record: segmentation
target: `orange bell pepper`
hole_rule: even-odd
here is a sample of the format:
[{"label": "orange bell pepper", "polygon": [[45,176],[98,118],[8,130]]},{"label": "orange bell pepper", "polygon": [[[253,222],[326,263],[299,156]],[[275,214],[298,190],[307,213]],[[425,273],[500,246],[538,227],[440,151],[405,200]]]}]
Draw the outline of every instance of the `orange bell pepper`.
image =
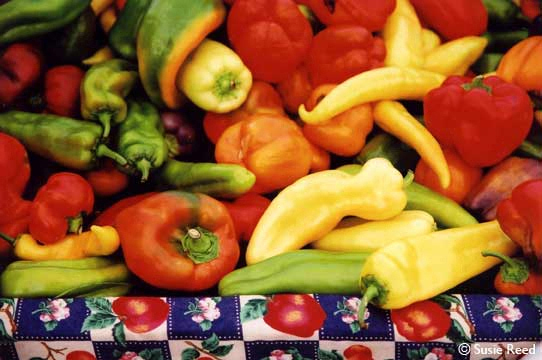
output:
[{"label": "orange bell pepper", "polygon": [[[371,131],[374,123],[373,118],[372,107],[370,103],[366,103],[351,108],[337,115],[325,123],[319,124],[306,124],[303,128],[303,133],[308,140],[313,143],[334,154],[341,156],[352,156],[360,152],[365,144],[366,137]],[[336,85],[321,85],[314,90],[307,101],[306,106],[311,109],[317,104],[319,100],[329,93]]]},{"label": "orange bell pepper", "polygon": [[285,114],[282,101],[280,96],[274,88],[268,83],[260,81],[254,82],[246,100],[240,108],[228,113],[221,114],[212,112],[207,112],[203,121],[203,126],[205,133],[212,143],[216,144],[221,134],[230,126],[245,119],[253,114],[266,114],[264,113],[283,115]]},{"label": "orange bell pepper", "polygon": [[310,146],[312,155],[311,160],[310,172],[316,172],[330,169],[330,153],[325,150],[313,144],[309,141]]},{"label": "orange bell pepper", "polygon": [[285,80],[277,84],[277,90],[282,98],[285,107],[288,112],[293,114],[297,114],[299,106],[304,103],[309,97],[313,89],[310,80],[308,71],[305,65],[301,65]]},{"label": "orange bell pepper", "polygon": [[482,173],[481,168],[470,166],[452,149],[446,148],[442,150],[450,171],[450,184],[447,188],[443,188],[440,184],[439,179],[435,172],[422,160],[419,161],[415,170],[415,178],[417,182],[449,198],[460,204],[464,201],[470,191],[481,181]]},{"label": "orange bell pepper", "polygon": [[215,149],[215,158],[218,163],[225,163],[238,164],[245,167],[256,175],[256,183],[250,192],[265,193],[284,188],[300,178],[308,174],[312,163],[312,155],[311,146],[303,135],[301,130],[295,122],[284,116],[273,114],[256,114],[227,128],[217,141]]},{"label": "orange bell pepper", "polygon": [[534,90],[542,90],[542,70],[539,64],[539,60],[542,55],[542,36],[531,36],[516,44],[506,52],[497,69],[497,75],[506,81],[518,85],[527,91]]}]

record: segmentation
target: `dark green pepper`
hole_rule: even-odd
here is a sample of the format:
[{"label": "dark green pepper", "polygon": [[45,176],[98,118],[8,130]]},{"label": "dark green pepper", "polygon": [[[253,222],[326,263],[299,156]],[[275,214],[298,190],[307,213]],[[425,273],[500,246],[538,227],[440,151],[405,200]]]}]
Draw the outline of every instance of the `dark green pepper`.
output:
[{"label": "dark green pepper", "polygon": [[131,0],[126,2],[115,23],[109,33],[109,44],[112,49],[122,57],[126,59],[133,60],[137,59],[136,43],[139,27],[148,8],[152,0]]},{"label": "dark green pepper", "polygon": [[12,0],[0,6],[0,46],[9,43],[29,38],[48,33],[65,26],[75,20],[90,4],[90,0]]},{"label": "dark green pepper", "polygon": [[247,192],[255,184],[255,175],[244,167],[238,165],[232,164],[200,163],[181,162],[170,158],[162,168],[161,173],[161,180],[166,186],[181,190],[193,192],[198,192],[214,196],[229,198],[237,197]]},{"label": "dark green pepper", "polygon": [[319,250],[306,249],[293,251],[272,257],[261,262],[235,270],[224,277],[219,284],[219,294],[223,296],[261,294],[292,293],[305,294],[309,293],[350,295],[359,294],[359,276],[363,265],[370,253],[356,253],[330,252]]},{"label": "dark green pepper", "polygon": [[515,24],[524,24],[528,22],[528,20],[522,13],[520,7],[516,5],[513,1],[509,0],[482,0],[483,3],[488,13],[490,27],[494,27],[507,28]]},{"label": "dark green pepper", "polygon": [[497,68],[504,54],[500,53],[484,53],[476,62],[472,67],[472,70],[477,74],[484,74],[496,71]]},{"label": "dark green pepper", "polygon": [[132,172],[137,171],[141,172],[141,182],[146,181],[151,170],[160,167],[168,158],[168,146],[164,136],[164,131],[159,112],[150,102],[139,102],[130,101],[128,105],[128,112],[125,120],[120,124],[119,129],[118,151],[128,162],[128,166]]},{"label": "dark green pepper", "polygon": [[125,98],[129,93],[137,80],[138,74],[134,65],[125,60],[119,59],[112,59],[92,66],[86,73],[81,85],[81,112],[84,119],[98,122],[103,125],[103,137],[108,137],[112,124],[119,124],[126,118],[127,112],[127,105]]},{"label": "dark green pepper", "polygon": [[126,294],[130,287],[129,282],[130,274],[128,269],[124,263],[120,261],[97,257],[85,258],[87,259],[71,260],[24,261],[16,261],[7,266],[0,276],[0,285],[2,296],[27,298],[34,297],[53,297],[100,296],[104,295],[111,296],[120,296]]},{"label": "dark green pepper", "polygon": [[369,141],[365,145],[360,153],[356,156],[355,161],[362,165],[372,158],[383,157],[389,160],[401,173],[406,174],[407,171],[415,168],[419,157],[416,151],[405,144],[398,139],[386,133],[382,133],[375,136]]},{"label": "dark green pepper", "polygon": [[494,32],[488,32],[483,34],[482,36],[488,39],[488,43],[485,49],[486,52],[505,52],[511,48],[512,46],[528,37],[528,30],[524,29],[514,31]]},{"label": "dark green pepper", "polygon": [[103,129],[99,124],[48,114],[42,114],[14,111],[0,113],[0,131],[10,135],[21,141],[30,151],[70,168],[81,170],[87,170],[96,167],[98,158],[103,156],[111,158],[121,165],[125,165],[126,161],[122,156],[108,148],[105,144],[101,142]]}]

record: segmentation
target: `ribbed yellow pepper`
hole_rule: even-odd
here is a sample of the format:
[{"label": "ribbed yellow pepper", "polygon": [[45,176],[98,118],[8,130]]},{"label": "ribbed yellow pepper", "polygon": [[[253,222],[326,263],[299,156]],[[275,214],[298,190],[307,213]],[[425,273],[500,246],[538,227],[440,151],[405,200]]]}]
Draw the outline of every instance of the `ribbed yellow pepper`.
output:
[{"label": "ribbed yellow pepper", "polygon": [[392,242],[409,237],[427,234],[436,230],[436,224],[432,216],[424,211],[414,210],[407,210],[390,219],[377,221],[367,221],[357,218],[347,218],[342,220],[337,227],[320,239],[311,243],[312,248],[323,250],[345,252],[373,252]]},{"label": "ribbed yellow pepper", "polygon": [[436,72],[447,76],[454,75],[463,75],[467,72],[469,68],[483,53],[488,41],[486,37],[469,36],[450,41],[434,49],[426,55],[424,67],[426,70]]},{"label": "ribbed yellow pepper", "polygon": [[422,30],[422,34],[423,52],[425,57],[429,52],[430,52],[441,45],[441,40],[439,36],[433,31],[429,29],[423,28]]},{"label": "ribbed yellow pepper", "polygon": [[273,200],[259,221],[249,242],[246,254],[246,264],[254,264],[270,257],[301,248],[313,241],[322,237],[330,231],[346,216],[355,216],[369,220],[382,220],[390,218],[400,213],[406,205],[407,198],[403,186],[402,174],[386,159],[376,158],[368,161],[356,175],[351,175],[339,170],[327,170],[307,175],[281,191]]}]

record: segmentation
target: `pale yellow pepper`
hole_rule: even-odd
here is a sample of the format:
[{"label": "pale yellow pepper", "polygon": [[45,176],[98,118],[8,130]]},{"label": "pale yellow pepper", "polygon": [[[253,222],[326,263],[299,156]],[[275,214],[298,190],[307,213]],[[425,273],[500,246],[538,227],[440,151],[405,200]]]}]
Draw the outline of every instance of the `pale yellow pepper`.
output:
[{"label": "pale yellow pepper", "polygon": [[426,212],[417,210],[405,210],[398,215],[390,219],[377,221],[368,221],[358,218],[346,218],[341,221],[336,228],[331,231],[322,238],[316,241],[311,243],[311,247],[321,250],[344,252],[373,252],[392,242],[409,237],[422,235],[430,233],[436,230],[436,224],[432,216]]},{"label": "pale yellow pepper", "polygon": [[254,264],[270,257],[301,248],[313,241],[321,238],[330,231],[346,216],[354,216],[369,220],[384,220],[398,215],[404,208],[407,200],[401,173],[385,158],[374,158],[365,163],[359,173],[352,175],[339,170],[326,170],[307,175],[281,191],[273,200],[260,219],[249,242],[246,254],[246,264]]},{"label": "pale yellow pepper", "polygon": [[424,28],[423,27],[422,32],[423,52],[425,56],[433,50],[440,46],[441,44],[441,40],[439,36],[433,31],[429,29]]},{"label": "pale yellow pepper", "polygon": [[86,65],[90,66],[104,62],[113,58],[114,58],[114,55],[112,51],[108,46],[104,46],[95,52],[93,55],[86,59],[81,62],[85,65]]},{"label": "pale yellow pepper", "polygon": [[447,42],[434,49],[426,55],[424,67],[426,70],[436,72],[447,76],[456,75],[464,75],[470,67],[483,54],[484,50],[488,43],[487,39],[483,37],[473,36],[468,36]]}]

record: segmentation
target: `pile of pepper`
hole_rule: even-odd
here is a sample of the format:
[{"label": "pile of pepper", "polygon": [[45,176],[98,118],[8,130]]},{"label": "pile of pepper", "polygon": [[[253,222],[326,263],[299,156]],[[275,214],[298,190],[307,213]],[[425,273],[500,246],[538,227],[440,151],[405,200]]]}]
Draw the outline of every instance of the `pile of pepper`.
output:
[{"label": "pile of pepper", "polygon": [[[217,288],[220,295],[298,293],[362,294],[359,320],[368,303],[395,310],[432,298],[504,262],[494,288],[505,294],[541,294],[542,286],[542,73],[539,69],[542,18],[538,1],[482,0],[228,0],[79,0],[12,0],[0,5],[0,188],[0,246],[7,266],[0,277],[1,296],[108,296],[126,294],[141,281],[157,289],[192,292]],[[43,272],[63,271],[63,282]]]}]

